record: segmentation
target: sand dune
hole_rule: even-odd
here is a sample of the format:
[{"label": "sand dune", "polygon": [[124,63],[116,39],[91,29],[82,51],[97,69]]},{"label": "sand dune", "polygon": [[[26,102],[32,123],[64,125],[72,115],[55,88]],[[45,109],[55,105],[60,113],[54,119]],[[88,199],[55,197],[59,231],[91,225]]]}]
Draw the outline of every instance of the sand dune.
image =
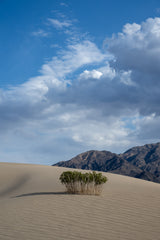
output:
[{"label": "sand dune", "polygon": [[42,240],[54,239],[57,240],[68,239],[80,240],[78,239],[92,240],[102,239],[109,240],[144,240],[160,240],[160,185],[155,183],[145,181],[128,177],[113,174],[105,173],[109,180],[104,186],[103,194],[99,196],[68,195],[58,179],[62,171],[67,169],[62,168],[47,166],[20,164],[0,163],[0,240]]}]

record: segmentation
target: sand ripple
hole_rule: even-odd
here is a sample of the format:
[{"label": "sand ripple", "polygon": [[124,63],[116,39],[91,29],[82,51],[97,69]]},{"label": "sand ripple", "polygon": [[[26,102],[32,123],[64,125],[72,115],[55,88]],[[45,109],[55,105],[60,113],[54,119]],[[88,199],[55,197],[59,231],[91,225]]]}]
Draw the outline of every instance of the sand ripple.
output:
[{"label": "sand ripple", "polygon": [[62,240],[70,239],[79,240],[79,239],[94,240],[100,239],[109,240],[160,240],[160,185],[153,183],[118,175],[111,174],[107,173],[106,175],[110,180],[105,184],[102,196],[93,196],[69,195],[64,193],[64,189],[59,182],[58,177],[64,169],[63,168],[33,165],[15,164],[6,164],[1,163],[0,166],[0,237],[1,240],[45,240],[49,239]]}]

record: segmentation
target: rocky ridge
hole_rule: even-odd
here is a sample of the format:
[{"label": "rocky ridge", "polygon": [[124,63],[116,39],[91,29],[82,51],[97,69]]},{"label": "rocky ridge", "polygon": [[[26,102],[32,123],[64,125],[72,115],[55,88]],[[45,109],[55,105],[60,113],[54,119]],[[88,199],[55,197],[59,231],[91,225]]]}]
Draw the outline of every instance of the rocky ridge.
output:
[{"label": "rocky ridge", "polygon": [[128,150],[122,154],[117,154],[107,151],[99,151],[93,150],[82,153],[78,155],[70,160],[57,163],[56,166],[59,166],[71,168],[75,168],[91,170],[101,171],[114,173],[129,176],[146,180],[155,182],[160,183],[160,143],[153,144],[148,144],[141,146],[134,147]]}]

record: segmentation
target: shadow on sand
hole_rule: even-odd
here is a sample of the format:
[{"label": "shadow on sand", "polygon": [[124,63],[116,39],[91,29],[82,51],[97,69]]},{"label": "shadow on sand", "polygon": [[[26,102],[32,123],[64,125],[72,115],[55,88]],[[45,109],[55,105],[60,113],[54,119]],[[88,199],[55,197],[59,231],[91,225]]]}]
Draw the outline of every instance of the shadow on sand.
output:
[{"label": "shadow on sand", "polygon": [[29,175],[25,175],[25,176],[20,177],[17,181],[13,182],[13,184],[2,191],[0,193],[0,197],[3,197],[9,194],[10,194],[16,190],[21,187],[28,181]]},{"label": "shadow on sand", "polygon": [[68,193],[66,192],[32,192],[34,193],[29,193],[18,195],[11,198],[13,198],[28,197],[29,196],[44,195],[63,195]]}]

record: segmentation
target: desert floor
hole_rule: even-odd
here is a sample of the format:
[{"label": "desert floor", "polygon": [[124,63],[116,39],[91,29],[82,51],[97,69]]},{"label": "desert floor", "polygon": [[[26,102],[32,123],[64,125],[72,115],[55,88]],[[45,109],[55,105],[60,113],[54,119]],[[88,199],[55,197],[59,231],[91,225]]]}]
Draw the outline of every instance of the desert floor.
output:
[{"label": "desert floor", "polygon": [[55,240],[73,240],[77,240],[81,239],[86,240],[141,240],[160,240],[160,185],[155,183],[109,173],[104,173],[109,179],[105,185],[101,196],[77,195],[66,194],[64,186],[60,183],[59,178],[60,174],[66,169],[57,167],[36,165],[7,163],[0,163],[0,240],[46,240],[50,239]]}]

